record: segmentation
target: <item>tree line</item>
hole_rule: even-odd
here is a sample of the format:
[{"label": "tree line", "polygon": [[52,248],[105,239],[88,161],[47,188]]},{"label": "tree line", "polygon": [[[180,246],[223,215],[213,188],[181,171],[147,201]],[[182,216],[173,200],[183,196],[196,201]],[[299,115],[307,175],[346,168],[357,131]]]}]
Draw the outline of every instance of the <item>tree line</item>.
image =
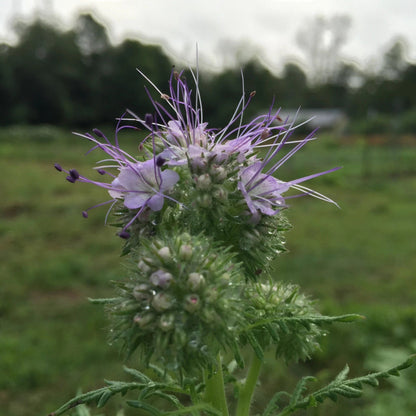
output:
[{"label": "tree line", "polygon": [[[174,64],[160,46],[144,44],[136,40],[127,39],[117,45],[111,45],[105,28],[89,14],[81,14],[72,29],[64,31],[50,23],[39,19],[27,24],[16,25],[17,41],[14,45],[0,44],[0,125],[30,124],[51,124],[75,127],[90,127],[111,122],[128,107],[141,115],[150,109],[149,100],[143,89],[145,82],[134,69],[138,67],[154,81],[163,90]],[[241,63],[241,67],[224,69],[221,73],[202,73],[200,87],[204,103],[204,110],[209,118],[211,127],[218,127],[228,120],[242,92],[240,69],[243,70],[246,93],[256,90],[256,96],[249,108],[249,114],[254,115],[264,110],[274,97],[277,107],[290,108],[335,108],[343,110],[352,122],[350,129],[365,133],[392,131],[407,133],[416,133],[416,65],[406,61],[403,44],[398,41],[383,55],[383,63],[377,71],[365,72],[351,63],[339,61],[330,74],[311,78],[296,62],[286,62],[281,73],[277,75],[257,60],[251,59]]]}]

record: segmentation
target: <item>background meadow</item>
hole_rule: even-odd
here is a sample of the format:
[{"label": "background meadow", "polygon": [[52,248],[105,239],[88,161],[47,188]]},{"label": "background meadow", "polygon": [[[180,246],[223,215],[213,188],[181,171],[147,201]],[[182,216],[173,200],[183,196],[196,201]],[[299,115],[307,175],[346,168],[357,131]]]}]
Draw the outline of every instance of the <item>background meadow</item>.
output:
[{"label": "background meadow", "polygon": [[[81,217],[81,210],[105,199],[105,192],[85,184],[69,184],[53,167],[54,161],[87,173],[98,155],[82,156],[90,147],[81,139],[57,128],[43,126],[35,128],[9,128],[1,131],[2,196],[0,238],[1,273],[0,312],[2,319],[0,345],[0,414],[18,416],[47,414],[81,388],[85,390],[99,386],[104,378],[123,377],[117,348],[106,343],[106,320],[102,308],[88,303],[87,298],[111,295],[110,281],[122,277],[124,272],[118,254],[122,243],[110,226],[104,226],[105,207],[92,211],[88,220]],[[338,200],[341,209],[310,198],[295,199],[287,214],[294,228],[287,233],[288,253],[282,255],[276,266],[276,278],[298,283],[306,293],[319,300],[322,313],[360,313],[367,317],[361,324],[333,327],[320,352],[309,362],[287,368],[283,365],[266,373],[257,403],[261,406],[263,395],[271,394],[276,386],[288,389],[299,374],[318,374],[323,378],[332,376],[348,361],[353,374],[360,373],[363,366],[370,371],[398,361],[416,349],[414,272],[416,268],[414,230],[416,167],[413,162],[416,155],[416,147],[406,144],[393,148],[385,145],[371,146],[372,172],[363,177],[361,138],[335,140],[331,135],[323,134],[320,140],[307,145],[282,169],[280,178],[293,178],[320,167],[341,164],[343,169],[314,182],[313,187]],[[389,415],[389,400],[402,409],[401,415],[410,415],[414,404],[413,386],[416,379],[416,370],[409,370],[397,384],[383,386],[387,391],[374,397],[371,392],[361,401],[348,402],[348,407],[337,407],[337,415]],[[133,152],[138,139],[130,134],[121,140]],[[329,405],[315,414],[331,415],[334,409]],[[115,401],[106,414],[118,407]]]}]

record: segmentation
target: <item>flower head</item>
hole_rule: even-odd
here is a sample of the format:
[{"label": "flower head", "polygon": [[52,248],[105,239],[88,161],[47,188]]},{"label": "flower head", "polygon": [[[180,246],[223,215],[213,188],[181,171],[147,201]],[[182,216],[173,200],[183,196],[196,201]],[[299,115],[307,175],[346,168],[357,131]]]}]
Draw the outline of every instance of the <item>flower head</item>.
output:
[{"label": "flower head", "polygon": [[[161,100],[156,100],[147,92],[154,107],[154,114],[147,114],[142,118],[128,109],[129,118],[122,117],[117,126],[114,145],[96,128],[93,134],[80,135],[94,143],[92,150],[99,149],[108,155],[97,168],[98,174],[111,177],[111,182],[106,182],[89,179],[73,169],[67,171],[57,164],[55,169],[68,173],[66,178],[70,183],[85,182],[100,186],[108,191],[111,199],[97,206],[109,203],[121,205],[127,213],[123,218],[123,227],[119,235],[126,239],[130,234],[129,227],[152,213],[160,212],[160,221],[166,206],[172,203],[180,209],[184,207],[189,211],[177,213],[184,226],[192,232],[206,232],[212,223],[233,218],[242,223],[258,224],[265,217],[274,217],[287,206],[286,200],[298,195],[286,195],[291,188],[300,191],[300,195],[310,195],[334,203],[330,199],[300,184],[305,181],[329,172],[334,169],[287,181],[276,177],[279,168],[304,145],[315,138],[314,132],[299,141],[290,141],[291,135],[297,126],[292,122],[282,122],[279,116],[279,110],[272,109],[248,122],[243,119],[246,108],[254,96],[252,92],[246,99],[244,93],[226,127],[219,129],[210,129],[203,117],[202,102],[197,77],[192,73],[195,83],[194,93],[179,73],[173,72],[169,82],[168,93],[163,93],[142,73],[144,77],[160,95]],[[121,149],[118,142],[118,133],[123,129],[137,129],[131,122],[139,123],[139,128],[150,132],[142,140],[139,147],[144,151],[138,159]],[[279,158],[283,148],[291,143],[295,146]],[[221,233],[228,228],[222,222]],[[228,226],[229,230],[236,229],[235,224]],[[191,217],[198,218],[197,222]]]},{"label": "flower head", "polygon": [[[291,189],[301,190],[301,195],[307,194],[334,203],[331,199],[299,184],[304,181],[335,170],[333,169],[290,181],[285,181],[274,178],[278,168],[308,142],[315,139],[314,132],[299,141],[290,141],[290,137],[297,126],[292,122],[283,122],[279,116],[280,109],[262,115],[247,123],[243,122],[244,112],[255,94],[251,93],[246,101],[243,95],[229,122],[222,130],[208,129],[208,123],[203,120],[202,102],[196,77],[194,76],[196,91],[194,95],[187,83],[180,74],[173,72],[169,84],[169,94],[162,93],[146,76],[142,74],[160,94],[164,104],[152,100],[156,113],[154,119],[159,118],[160,122],[152,124],[150,136],[158,138],[162,145],[161,155],[169,166],[188,166],[193,172],[202,173],[207,172],[214,164],[223,166],[236,173],[236,188],[241,194],[252,216],[275,215],[287,206],[285,200],[289,197],[282,195]],[[292,149],[279,159],[279,155],[284,145],[295,144]],[[131,112],[134,119],[146,127],[146,121]],[[263,157],[259,159],[258,155],[263,149],[267,150]]]}]

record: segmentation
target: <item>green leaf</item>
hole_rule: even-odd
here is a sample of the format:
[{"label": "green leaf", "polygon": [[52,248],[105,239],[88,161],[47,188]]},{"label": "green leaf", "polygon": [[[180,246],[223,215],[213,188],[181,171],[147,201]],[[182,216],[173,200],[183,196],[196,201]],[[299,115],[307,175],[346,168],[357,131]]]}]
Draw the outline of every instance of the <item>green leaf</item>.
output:
[{"label": "green leaf", "polygon": [[[306,387],[306,382],[309,381],[308,377],[303,378],[296,387],[287,406],[282,409],[276,416],[285,416],[290,414],[299,409],[303,409],[315,407],[326,399],[336,401],[339,395],[348,398],[356,398],[362,395],[363,384],[367,384],[373,386],[378,386],[379,380],[394,376],[400,375],[400,371],[412,366],[416,361],[416,356],[414,355],[397,366],[387,370],[351,379],[346,379],[349,369],[346,365],[343,370],[337,375],[335,379],[326,386],[318,390],[303,397]],[[270,403],[263,414],[263,416],[270,416]],[[279,408],[273,403],[272,409]]]},{"label": "green leaf", "polygon": [[124,371],[138,380],[143,383],[147,383],[151,381],[151,379],[141,372],[135,369],[129,368],[127,367],[123,367]]},{"label": "green leaf", "polygon": [[129,400],[125,402],[130,406],[135,408],[142,409],[146,411],[155,416],[158,416],[162,414],[162,412],[157,409],[157,408],[146,403],[142,401],[136,400]]},{"label": "green leaf", "polygon": [[110,391],[105,391],[101,396],[98,401],[97,406],[99,408],[103,407],[107,402],[113,395],[114,394]]},{"label": "green leaf", "polygon": [[344,369],[337,375],[334,381],[335,383],[344,381],[346,378],[349,372],[349,366],[347,365],[345,365]]},{"label": "green leaf", "polygon": [[306,376],[301,379],[297,384],[293,393],[291,397],[290,404],[292,405],[296,403],[301,399],[303,394],[306,390],[306,383],[310,381],[316,381],[315,377],[310,376]]}]

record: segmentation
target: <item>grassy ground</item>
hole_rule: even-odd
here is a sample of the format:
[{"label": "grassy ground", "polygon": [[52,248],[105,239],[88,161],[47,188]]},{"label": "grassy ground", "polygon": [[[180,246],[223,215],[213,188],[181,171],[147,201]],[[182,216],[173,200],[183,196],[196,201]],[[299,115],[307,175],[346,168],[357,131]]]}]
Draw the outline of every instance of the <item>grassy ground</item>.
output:
[{"label": "grassy ground", "polygon": [[[87,221],[80,216],[83,209],[105,200],[105,191],[83,184],[70,184],[52,167],[55,162],[84,172],[92,166],[94,156],[83,158],[89,146],[78,138],[51,128],[35,129],[16,128],[0,131],[1,200],[0,241],[0,415],[31,416],[47,414],[73,395],[79,387],[85,390],[101,385],[103,378],[121,378],[121,361],[116,349],[105,344],[106,320],[100,307],[90,305],[86,298],[111,295],[110,280],[123,277],[119,254],[121,243],[110,227],[102,226],[106,208],[94,210]],[[257,399],[258,407],[277,385],[284,390],[301,374],[318,374],[323,378],[333,375],[348,361],[354,374],[384,364],[410,352],[416,345],[416,293],[414,280],[416,268],[416,241],[414,237],[414,217],[416,198],[416,147],[409,142],[394,147],[389,143],[368,145],[364,140],[339,140],[324,136],[321,142],[311,143],[294,157],[280,173],[283,180],[341,165],[343,169],[309,185],[337,200],[341,209],[310,198],[294,199],[288,216],[294,226],[287,236],[289,253],[282,256],[276,265],[276,277],[298,283],[313,297],[319,299],[323,313],[362,313],[368,317],[363,323],[353,327],[334,327],[324,343],[324,350],[306,365],[286,367],[278,366],[264,378],[262,394]],[[412,396],[416,380],[415,370],[410,370],[401,384],[395,386],[395,396],[382,394],[371,398],[375,406],[366,401],[344,404],[344,410],[329,405],[313,415],[347,415],[386,416],[393,397],[402,397],[394,409],[396,416],[411,415]],[[128,147],[133,148],[137,145],[129,139]]]}]

